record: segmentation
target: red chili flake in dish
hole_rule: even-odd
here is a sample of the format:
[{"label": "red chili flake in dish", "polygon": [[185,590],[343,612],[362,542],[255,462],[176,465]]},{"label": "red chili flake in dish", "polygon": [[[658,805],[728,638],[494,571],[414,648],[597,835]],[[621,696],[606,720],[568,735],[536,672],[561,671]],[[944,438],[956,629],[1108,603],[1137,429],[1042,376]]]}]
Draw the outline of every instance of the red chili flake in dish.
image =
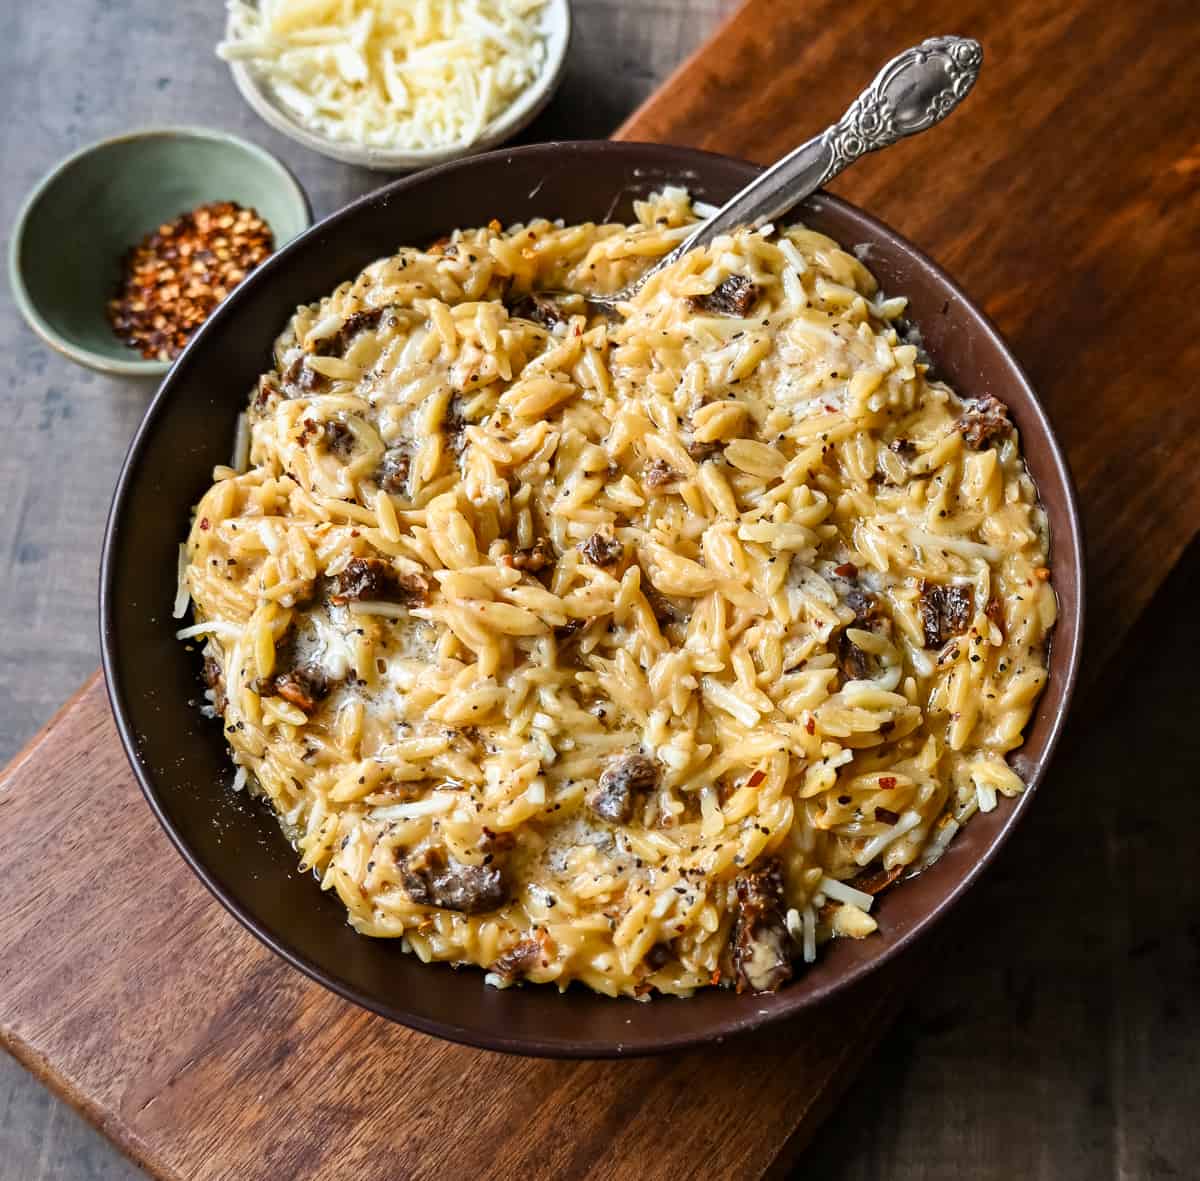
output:
[{"label": "red chili flake in dish", "polygon": [[223,201],[202,205],[159,226],[126,254],[116,295],[107,305],[108,317],[116,336],[147,359],[171,360],[178,356],[196,330],[235,287],[274,251],[273,231],[255,210]]},{"label": "red chili flake in dish", "polygon": [[847,562],[839,565],[834,568],[834,573],[840,577],[845,578],[855,578],[858,574],[858,568],[853,562]]},{"label": "red chili flake in dish", "polygon": [[210,525],[209,519],[206,517],[199,522],[199,526],[202,531],[205,531],[209,529]]},{"label": "red chili flake in dish", "polygon": [[890,790],[896,787],[897,781],[895,777],[889,776],[880,777],[879,784],[880,789],[885,790]]},{"label": "red chili flake in dish", "polygon": [[748,786],[753,787],[757,787],[766,779],[766,772],[758,768],[750,777],[748,781]]},{"label": "red chili flake in dish", "polygon": [[815,733],[815,723],[814,719],[810,717],[810,718],[806,720],[805,725],[806,732],[811,735]]}]

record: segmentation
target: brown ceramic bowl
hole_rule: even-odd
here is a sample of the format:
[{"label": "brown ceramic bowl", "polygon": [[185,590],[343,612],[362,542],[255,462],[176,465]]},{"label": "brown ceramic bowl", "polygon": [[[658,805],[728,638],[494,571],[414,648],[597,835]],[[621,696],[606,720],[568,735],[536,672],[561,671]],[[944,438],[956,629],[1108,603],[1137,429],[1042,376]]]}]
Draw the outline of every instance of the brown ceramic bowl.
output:
[{"label": "brown ceramic bowl", "polygon": [[228,790],[232,774],[219,726],[198,714],[198,660],[172,635],[177,547],[214,465],[228,459],[237,415],[259,373],[269,366],[272,342],[298,304],[316,299],[398,244],[430,242],[453,228],[547,216],[576,220],[631,217],[630,200],[666,183],[683,184],[703,200],[721,204],[757,172],[752,164],[685,149],[625,143],[585,142],[541,145],[456,161],[384,187],[328,218],[291,243],[243,283],[201,330],[163,383],[133,441],[116,493],[103,552],[101,622],[105,673],[122,740],[149,802],[179,850],[218,899],[256,935],[296,967],[348,999],[413,1028],[479,1046],[534,1055],[594,1057],[665,1051],[715,1040],[794,1015],[862,977],[926,931],[971,886],[1033,800],[1063,724],[1079,661],[1083,598],[1082,543],[1069,473],[1042,408],[1015,360],[986,318],[937,266],[892,231],[844,201],[818,194],[797,211],[802,220],[863,254],[887,291],[909,296],[911,316],[940,372],[965,395],[993,394],[1010,406],[1051,522],[1053,577],[1062,612],[1052,645],[1049,682],[1015,763],[1031,788],[1023,796],[973,820],[933,869],[887,895],[879,908],[880,934],[862,942],[838,941],[825,948],[819,962],[776,995],[754,996],[713,989],[687,1000],[662,999],[646,1004],[536,986],[497,991],[485,986],[482,972],[421,963],[393,942],[363,938],[348,927],[341,903],[296,869],[296,859],[267,810]]}]

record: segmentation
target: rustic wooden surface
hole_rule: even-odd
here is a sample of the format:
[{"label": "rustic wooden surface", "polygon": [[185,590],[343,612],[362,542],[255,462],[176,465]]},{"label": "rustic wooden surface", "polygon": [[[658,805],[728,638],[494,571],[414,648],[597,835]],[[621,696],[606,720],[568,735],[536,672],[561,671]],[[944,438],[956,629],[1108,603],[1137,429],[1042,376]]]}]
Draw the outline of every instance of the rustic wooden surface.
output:
[{"label": "rustic wooden surface", "polygon": [[[0,1040],[36,1073],[46,1077],[156,1177],[189,1181],[415,1177],[574,1178],[636,1177],[664,1181],[708,1170],[717,1177],[757,1177],[785,1151],[805,1109],[827,1105],[835,1080],[851,1076],[872,1040],[845,1036],[858,1021],[881,1030],[894,1013],[894,989],[862,987],[803,1022],[703,1051],[630,1061],[554,1062],[476,1051],[414,1033],[353,1007],[286,967],[221,909],[164,841],[125,764],[101,684],[96,678],[0,782],[5,841],[0,844],[0,890],[9,902],[0,924]],[[97,884],[120,882],[110,905],[97,907]],[[36,850],[37,886],[27,882],[32,850]]]},{"label": "rustic wooden surface", "polygon": [[1193,835],[1200,820],[1200,749],[1194,669],[1200,656],[1200,637],[1191,621],[1200,566],[1200,542],[1192,546],[1114,661],[1088,712],[1077,716],[1035,809],[940,940],[935,969],[926,973],[894,1027],[812,1144],[795,1176],[830,1181],[1165,1181],[1200,1177],[1200,1123],[1196,1120],[1200,1073],[1200,886]]},{"label": "rustic wooden surface", "polygon": [[[782,1176],[894,1011],[914,973],[902,963],[801,1021],[720,1047],[661,1059],[580,1064],[509,1058],[440,1043],[352,1009],[281,965],[217,907],[162,839],[121,758],[99,684],[95,680],[0,783],[0,889],[8,902],[0,926],[0,1038],[161,1178],[177,1181],[392,1177],[639,1178]],[[1191,678],[1200,639],[1187,621],[1200,564],[1195,547],[1119,656],[1128,691],[1073,727],[1051,785],[983,888],[922,959],[937,959],[863,1078],[841,1104],[794,1174],[848,1181],[1031,1177],[1037,1180],[1193,1176],[1200,1129],[1190,1117],[1200,1056],[1200,978],[1197,971],[1200,893],[1190,835],[1200,817],[1200,743]],[[121,883],[98,908],[97,883]],[[42,1170],[46,1177],[106,1175]],[[38,1176],[20,1165],[8,1177]]]},{"label": "rustic wooden surface", "polygon": [[[105,512],[128,440],[154,389],[150,383],[117,381],[78,368],[45,348],[19,318],[6,283],[0,283],[0,505],[0,721],[0,765],[9,760],[98,664],[95,577]],[[386,179],[309,154],[257,120],[232,88],[226,67],[211,54],[223,23],[221,0],[184,4],[145,0],[62,0],[55,4],[0,3],[0,153],[0,224],[9,228],[26,193],[61,157],[84,144],[138,125],[195,123],[231,130],[274,151],[294,170],[308,192],[319,217]],[[573,0],[575,37],[563,86],[530,137],[605,136],[707,35],[728,0],[657,0],[651,8],[632,0]],[[51,1096],[12,1060],[0,1053],[0,1181],[116,1181],[143,1176],[66,1106]]]},{"label": "rustic wooden surface", "polygon": [[644,138],[738,153],[761,162],[773,161],[803,128],[821,128],[839,117],[855,91],[890,55],[932,33],[970,33],[985,46],[983,74],[968,101],[944,125],[851,168],[829,187],[880,216],[936,258],[995,320],[1031,376],[1064,445],[1079,485],[1089,549],[1090,661],[1097,666],[1107,658],[1200,526],[1200,399],[1186,395],[1200,369],[1200,335],[1179,297],[1198,280],[1195,244],[1200,236],[1200,159],[1194,98],[1200,93],[1200,27],[1195,0],[1141,0],[1134,4],[1024,0],[889,0],[849,11],[843,0],[757,1],[730,17],[714,45],[681,69],[623,131]]},{"label": "rustic wooden surface", "polygon": [[[6,283],[0,283],[0,503],[0,640],[0,764],[11,756],[98,665],[95,574],[105,514],[125,447],[154,390],[151,382],[115,380],[80,368],[47,349],[19,318]],[[195,123],[233,131],[271,150],[294,170],[321,217],[388,179],[311,154],[262,123],[243,103],[212,51],[223,26],[222,0],[180,4],[149,0],[61,0],[53,4],[0,3],[0,146],[5,164],[0,180],[0,226],[10,227],[27,192],[60,158],[89,142],[139,126]],[[657,0],[651,8],[632,0],[572,0],[576,34],[562,88],[527,138],[605,137],[706,35],[729,0]],[[64,472],[69,478],[48,483],[46,471]]]},{"label": "rustic wooden surface", "polygon": [[[933,31],[965,31],[981,37],[990,56],[971,104],[936,133],[862,165],[834,185],[928,248],[982,301],[1014,343],[1067,443],[1081,487],[1092,550],[1092,662],[1111,652],[1193,534],[1198,517],[1197,401],[1187,395],[1198,358],[1185,297],[1195,278],[1198,158],[1190,106],[1197,89],[1198,30],[1191,4],[888,3],[855,10],[817,0],[781,5],[759,0],[711,53],[638,120],[637,137],[697,143],[769,160],[798,133],[826,122],[886,56]],[[1040,807],[950,945],[951,950],[807,1164],[826,1177],[1194,1175],[1196,1132],[1183,1104],[1196,1067],[1195,885],[1171,838],[1189,832],[1185,777],[1197,767],[1195,736],[1185,724],[1196,695],[1183,676],[1169,681],[1190,638],[1178,609],[1123,653],[1106,718],[1081,726]],[[94,660],[92,601],[100,519],[122,447],[150,391],[89,376],[48,355],[17,324],[9,304],[2,323],[6,423],[0,467],[9,507],[0,544],[7,566],[1,589],[0,737],[12,747]],[[321,211],[371,186],[373,178],[298,154],[236,106],[218,66],[200,59],[220,16],[151,4],[73,2],[70,8],[4,6],[7,171],[0,188],[6,219],[34,177],[70,147],[135,122],[196,120],[241,129],[293,162]],[[604,134],[660,70],[698,38],[716,5],[642,6],[576,3],[582,29],[566,91],[533,135]],[[32,1135],[11,1125],[51,1110],[0,1080],[0,1119],[9,1128],[0,1177],[124,1175],[113,1162],[64,1148],[52,1115]],[[81,1024],[75,1055],[97,1057]],[[68,471],[70,479],[42,485],[43,470]]]}]

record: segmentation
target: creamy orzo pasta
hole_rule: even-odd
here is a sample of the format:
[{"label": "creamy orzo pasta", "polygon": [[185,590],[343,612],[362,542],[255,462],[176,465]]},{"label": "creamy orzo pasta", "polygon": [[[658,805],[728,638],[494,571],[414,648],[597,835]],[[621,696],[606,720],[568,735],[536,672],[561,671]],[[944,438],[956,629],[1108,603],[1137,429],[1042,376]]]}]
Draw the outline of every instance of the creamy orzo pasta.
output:
[{"label": "creamy orzo pasta", "polygon": [[1023,789],[1004,756],[1017,745],[1046,676],[1046,646],[1057,603],[1048,579],[1046,524],[1003,404],[937,383],[896,328],[904,300],[884,297],[860,260],[803,226],[737,232],[657,273],[613,320],[537,296],[539,288],[615,291],[683,238],[697,215],[684,192],[669,189],[638,206],[635,225],[493,224],[379,260],[320,302],[297,310],[251,400],[235,467],[221,468],[198,506],[181,562],[180,614],[190,593],[198,621],[180,634],[204,642],[211,706],[223,719],[238,779],[270,801],[306,867],[343,900],[356,931],[400,939],[421,958],[482,965],[491,983],[580,981],[606,994],[686,993],[714,983],[773,990],[833,936],[865,937],[877,928],[871,903],[882,884],[932,862],[971,814]]}]

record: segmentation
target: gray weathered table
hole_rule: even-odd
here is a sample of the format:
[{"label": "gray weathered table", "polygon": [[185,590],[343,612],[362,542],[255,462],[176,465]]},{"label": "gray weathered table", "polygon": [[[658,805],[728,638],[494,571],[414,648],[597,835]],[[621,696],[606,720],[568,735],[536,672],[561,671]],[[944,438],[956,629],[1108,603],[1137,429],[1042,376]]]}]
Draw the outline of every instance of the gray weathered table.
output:
[{"label": "gray weathered table", "polygon": [[[152,383],[119,382],[81,369],[46,349],[20,320],[6,285],[0,295],[0,491],[4,507],[0,521],[0,765],[4,764],[97,665],[96,569],[106,507],[129,438],[153,391]],[[245,107],[212,50],[224,22],[220,0],[185,4],[146,0],[64,0],[56,4],[0,3],[0,143],[5,166],[0,181],[0,224],[10,228],[26,191],[61,157],[88,142],[138,125],[195,123],[230,129],[265,146],[293,167],[320,217],[388,179],[314,156],[272,131]],[[531,139],[606,136],[711,29],[726,0],[657,0],[652,9],[631,0],[574,0],[576,35],[565,82],[552,105],[527,135]],[[142,1175],[7,1057],[0,1053],[0,1180],[136,1177]]]},{"label": "gray weathered table", "polygon": [[[1190,555],[1118,660],[1126,675],[1101,682],[1110,699],[1071,735],[1038,809],[942,943],[941,960],[804,1162],[802,1174],[837,1179],[1063,1178],[1196,1176],[1200,1131],[1193,1115],[1200,1064],[1200,883],[1192,871],[1200,747],[1193,677],[1200,646],[1186,619],[1200,554]],[[104,514],[124,446],[153,389],[88,374],[44,349],[20,321],[5,290],[0,318],[0,480],[6,511],[0,518],[0,761],[7,759],[96,664],[95,571]],[[3,176],[0,180],[0,218],[10,226],[23,194],[52,163],[80,144],[138,124],[192,122],[234,129],[276,151],[295,169],[321,215],[373,186],[380,178],[305,154],[263,126],[243,107],[211,52],[222,21],[219,3],[184,5],[147,0],[65,0],[57,5],[0,4]],[[726,0],[575,0],[577,35],[565,88],[528,138],[606,135],[710,29]],[[134,1177],[139,1173],[0,1054],[0,1181]]]}]

